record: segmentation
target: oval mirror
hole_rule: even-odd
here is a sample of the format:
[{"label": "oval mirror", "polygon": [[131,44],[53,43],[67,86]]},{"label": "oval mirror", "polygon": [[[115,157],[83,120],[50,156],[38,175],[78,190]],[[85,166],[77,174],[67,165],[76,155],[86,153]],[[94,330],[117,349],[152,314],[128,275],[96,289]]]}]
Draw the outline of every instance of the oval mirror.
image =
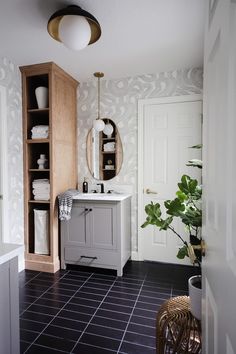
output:
[{"label": "oval mirror", "polygon": [[102,180],[109,180],[115,177],[120,171],[123,159],[123,152],[122,145],[119,133],[115,123],[109,119],[103,119],[105,126],[104,130],[99,132],[92,128],[89,132],[87,138],[87,161],[90,172],[95,179]]}]

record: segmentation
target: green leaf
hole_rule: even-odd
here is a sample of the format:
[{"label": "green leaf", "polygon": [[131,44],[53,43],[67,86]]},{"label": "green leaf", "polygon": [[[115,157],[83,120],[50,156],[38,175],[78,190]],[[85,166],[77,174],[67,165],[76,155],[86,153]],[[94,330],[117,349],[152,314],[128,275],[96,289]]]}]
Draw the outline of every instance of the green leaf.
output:
[{"label": "green leaf", "polygon": [[191,227],[201,227],[202,225],[202,211],[198,209],[191,207],[187,207],[185,213],[181,215],[182,222],[187,225]]},{"label": "green leaf", "polygon": [[169,226],[172,222],[173,221],[173,217],[171,217],[173,216],[169,217],[165,220],[163,220],[162,227],[161,225],[160,230],[167,230]]},{"label": "green leaf", "polygon": [[184,247],[179,248],[179,250],[177,254],[177,258],[182,259],[184,259],[186,255],[188,258],[188,249],[186,245],[182,246]]},{"label": "green leaf", "polygon": [[189,148],[201,149],[202,148],[202,144],[198,144],[190,147]]},{"label": "green leaf", "polygon": [[171,201],[169,200],[164,202],[164,204],[167,210],[167,214],[179,217],[184,210],[185,210],[185,206],[180,199],[176,198],[175,199]]},{"label": "green leaf", "polygon": [[203,160],[193,159],[188,161],[189,163],[186,164],[186,166],[197,167],[201,169],[202,169],[203,164],[202,161]]},{"label": "green leaf", "polygon": [[196,196],[196,194],[199,195],[199,190],[200,192],[201,188],[198,184],[198,182],[196,179],[192,179],[192,178],[186,175],[183,175],[181,179],[181,183],[178,183],[178,186],[181,192],[185,193],[188,197],[191,196]]},{"label": "green leaf", "polygon": [[185,201],[186,199],[187,201],[187,197],[188,198],[186,194],[179,190],[179,191],[176,192],[176,195],[181,202]]}]

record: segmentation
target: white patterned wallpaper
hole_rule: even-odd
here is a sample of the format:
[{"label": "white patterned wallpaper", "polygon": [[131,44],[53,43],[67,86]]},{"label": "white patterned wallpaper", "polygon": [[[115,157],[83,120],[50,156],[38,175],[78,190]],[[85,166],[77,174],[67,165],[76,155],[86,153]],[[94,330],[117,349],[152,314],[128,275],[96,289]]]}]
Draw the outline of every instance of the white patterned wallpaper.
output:
[{"label": "white patterned wallpaper", "polygon": [[21,98],[21,81],[19,69],[6,58],[0,58],[0,85],[4,87],[6,92],[6,117],[1,117],[1,119],[6,119],[7,137],[7,163],[8,167],[7,171],[8,181],[8,209],[9,233],[8,238],[3,240],[15,243],[24,243],[23,228],[23,164],[22,141],[22,121]]},{"label": "white patterned wallpaper", "polygon": [[[186,69],[150,75],[145,75],[114,80],[101,79],[101,117],[109,117],[115,122],[118,127],[123,147],[124,155],[122,168],[118,176],[111,180],[104,183],[107,190],[111,186],[118,189],[122,186],[130,186],[134,192],[132,200],[132,251],[137,251],[137,232],[138,228],[137,221],[137,171],[138,157],[137,153],[138,149],[137,142],[138,110],[138,100],[140,99],[195,94],[202,93],[203,77],[203,72],[201,68],[196,68],[192,69]],[[99,182],[93,179],[88,170],[86,159],[86,139],[88,132],[92,126],[92,121],[97,117],[97,82],[95,79],[89,82],[81,83],[78,93],[78,181],[80,187],[84,177],[88,177],[91,185]]]}]

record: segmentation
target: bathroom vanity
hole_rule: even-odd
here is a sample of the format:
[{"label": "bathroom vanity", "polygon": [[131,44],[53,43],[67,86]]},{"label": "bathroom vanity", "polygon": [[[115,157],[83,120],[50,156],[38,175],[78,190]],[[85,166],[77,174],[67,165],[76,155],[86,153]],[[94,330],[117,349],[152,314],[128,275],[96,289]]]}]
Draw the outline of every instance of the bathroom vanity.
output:
[{"label": "bathroom vanity", "polygon": [[97,193],[95,194],[80,194],[73,199],[73,204],[71,218],[69,221],[61,221],[61,268],[65,269],[67,264],[72,264],[104,268],[117,270],[117,275],[122,277],[123,271],[123,267],[131,255],[131,196],[123,194],[103,194]]},{"label": "bathroom vanity", "polygon": [[19,342],[20,344],[19,331],[19,298],[18,275],[18,256],[24,251],[24,246],[4,243],[0,242],[0,282],[1,286],[0,297],[0,353],[7,354],[20,354],[20,349]]}]

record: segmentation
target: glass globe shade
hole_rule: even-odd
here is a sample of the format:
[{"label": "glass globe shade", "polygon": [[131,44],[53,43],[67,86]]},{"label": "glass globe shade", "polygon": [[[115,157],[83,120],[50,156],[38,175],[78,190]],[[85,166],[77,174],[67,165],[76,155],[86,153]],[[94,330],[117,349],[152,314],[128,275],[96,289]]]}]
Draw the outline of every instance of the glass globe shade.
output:
[{"label": "glass globe shade", "polygon": [[104,129],[105,125],[104,121],[101,119],[96,119],[95,121],[94,119],[93,125],[94,129],[99,132],[100,131],[102,131]]},{"label": "glass globe shade", "polygon": [[113,132],[113,126],[109,123],[107,124],[106,124],[103,130],[103,133],[108,136],[110,136]]},{"label": "glass globe shade", "polygon": [[89,44],[91,37],[91,31],[90,26],[88,22],[83,16],[71,15],[65,15],[61,20],[59,24],[59,35],[60,39],[64,45],[70,49],[75,50],[79,50],[84,48]]}]

